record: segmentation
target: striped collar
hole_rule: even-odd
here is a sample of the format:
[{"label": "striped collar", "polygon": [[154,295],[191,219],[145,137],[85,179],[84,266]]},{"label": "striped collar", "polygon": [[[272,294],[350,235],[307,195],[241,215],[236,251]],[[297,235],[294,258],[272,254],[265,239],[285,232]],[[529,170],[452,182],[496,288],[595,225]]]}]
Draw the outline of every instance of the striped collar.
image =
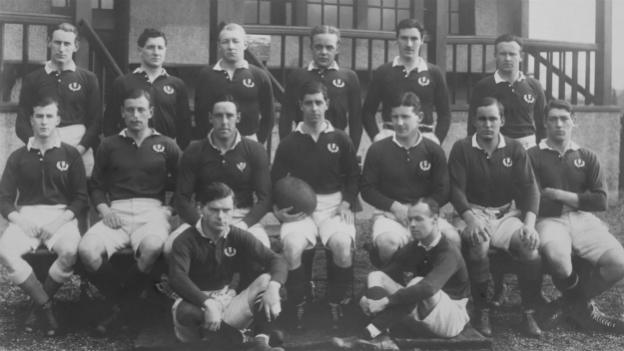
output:
[{"label": "striped collar", "polygon": [[[28,141],[26,146],[28,151],[31,151],[33,149],[42,150],[43,148],[41,144],[37,141],[35,137],[29,137]],[[50,148],[48,149],[56,148],[60,148],[61,144],[61,140],[57,133],[54,134],[57,136],[53,136],[53,143],[52,143]]]},{"label": "striped collar", "polygon": [[[335,131],[334,127],[332,125],[329,121],[325,120],[324,123],[324,127],[321,133],[327,133]],[[306,133],[303,129],[304,122],[299,122],[296,127],[295,131],[300,133],[304,135],[310,133]]]},{"label": "striped collar", "polygon": [[212,137],[213,133],[213,130],[210,130],[207,137],[209,143],[214,149],[220,151],[222,155],[223,154],[224,154],[228,151],[232,150],[242,141],[242,137],[239,131],[236,132],[236,135],[235,140],[232,146],[226,150],[223,150],[213,143]]},{"label": "striped collar", "polygon": [[330,66],[326,67],[320,67],[313,61],[311,61],[307,66],[307,71],[320,70],[339,70],[339,67],[336,61],[332,62],[332,63]]},{"label": "striped collar", "polygon": [[[496,84],[498,84],[504,82],[509,82],[503,78],[502,77],[499,72],[498,69],[494,74],[494,80]],[[519,71],[517,77],[512,81],[508,83],[513,83],[517,81],[520,82],[527,78],[526,77],[522,71]]]},{"label": "striped collar", "polygon": [[[499,133],[499,142],[497,148],[498,149],[500,149],[506,147],[506,144],[505,139],[503,135]],[[480,146],[479,145],[477,141],[476,132],[472,137],[472,147],[476,148],[480,150],[482,150],[484,149]]]},{"label": "striped collar", "polygon": [[[547,139],[544,139],[540,141],[539,145],[539,149],[544,150],[550,150],[554,151],[559,152],[559,151],[551,147],[547,144]],[[576,151],[580,149],[579,145],[572,141],[570,141],[566,146],[563,153],[568,152],[566,151],[571,150]]]},{"label": "striped collar", "polygon": [[[45,62],[44,69],[47,75],[53,72],[62,72],[57,69],[57,67],[52,63],[51,59],[50,61]],[[77,68],[76,64],[72,61],[66,68],[61,71],[70,71],[75,72]]]},{"label": "striped collar", "polygon": [[[419,56],[417,65],[409,71],[405,73],[410,73],[411,71],[415,70],[418,72],[428,71],[428,66],[426,61],[421,57],[420,58]],[[400,56],[395,56],[392,62],[392,67],[396,67],[401,66],[405,68],[406,68],[406,66],[401,59]]]},{"label": "striped collar", "polygon": [[[243,59],[243,60],[240,61],[236,63],[235,68],[238,69],[240,68],[249,69],[249,65],[248,61]],[[226,71],[221,64],[223,60],[221,59],[219,59],[216,64],[212,67],[213,70],[218,71]]]}]

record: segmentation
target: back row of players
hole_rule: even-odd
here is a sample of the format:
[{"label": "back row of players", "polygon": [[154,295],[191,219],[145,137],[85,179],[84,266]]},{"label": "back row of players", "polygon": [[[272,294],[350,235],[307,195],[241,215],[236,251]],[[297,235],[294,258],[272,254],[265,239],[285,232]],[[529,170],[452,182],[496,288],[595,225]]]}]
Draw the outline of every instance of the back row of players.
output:
[{"label": "back row of players", "polygon": [[[75,27],[64,23],[52,33],[50,62],[24,79],[16,130],[27,145],[10,155],[0,186],[0,211],[11,223],[0,240],[0,259],[9,271],[9,278],[31,296],[35,304],[24,325],[31,330],[38,315],[44,317],[46,333],[56,334],[59,327],[51,308],[52,295],[72,273],[77,251],[97,288],[113,302],[110,315],[96,326],[104,334],[148,281],[151,268],[165,246],[171,284],[181,298],[174,306],[177,337],[185,342],[203,337],[203,333],[237,331],[255,319],[259,345],[267,345],[270,323],[281,311],[278,289],[284,283],[294,320],[301,325],[310,288],[313,249],[318,237],[331,254],[327,293],[333,322],[338,327],[353,279],[352,252],[356,233],[354,219],[358,191],[376,210],[372,231],[375,256],[384,273],[371,273],[361,307],[374,317],[365,335],[377,340],[408,313],[411,321],[441,336],[456,336],[468,321],[465,305],[471,291],[475,308],[473,323],[485,334],[491,334],[486,296],[489,278],[488,247],[505,249],[524,264],[519,276],[525,331],[536,337],[542,333],[534,314],[541,301],[542,258],[563,296],[549,305],[542,325],[552,325],[565,314],[586,328],[622,332],[622,321],[599,312],[591,299],[609,288],[624,275],[624,250],[602,222],[588,212],[606,208],[606,193],[596,155],[569,140],[574,123],[570,104],[554,100],[544,108],[544,94],[537,81],[520,73],[521,41],[513,36],[500,36],[494,45],[498,71],[476,85],[470,107],[467,138],[454,144],[448,163],[439,143],[446,135],[450,122],[447,91],[441,71],[418,56],[423,32],[419,22],[404,19],[397,26],[398,57],[376,70],[361,115],[370,137],[378,135],[375,113],[381,101],[384,130],[367,152],[361,177],[356,155],[361,133],[358,76],[336,64],[339,30],[326,26],[315,27],[311,34],[312,63],[290,75],[279,128],[282,135],[271,170],[263,143],[272,127],[272,96],[267,74],[243,60],[245,30],[236,24],[225,25],[219,36],[222,60],[201,71],[196,97],[197,124],[206,137],[190,145],[189,103],[183,83],[162,69],[166,48],[165,34],[147,29],[138,40],[141,64],[133,73],[117,79],[102,125],[107,137],[98,147],[89,188],[91,199],[102,218],[81,239],[76,222],[87,204],[85,165],[99,131],[97,82],[93,74],[76,67],[70,56],[77,48]],[[318,207],[312,216],[277,209],[273,212],[282,223],[283,258],[268,249],[268,239],[259,221],[271,209],[270,184],[289,174],[307,181],[317,193]],[[43,243],[59,255],[42,285],[21,255]],[[108,258],[129,244],[136,253],[136,264],[121,283],[114,277]],[[164,202],[165,190],[175,188],[174,205],[186,225],[170,236],[169,211]],[[462,219],[461,234],[439,216],[439,208],[450,200]],[[573,253],[590,262],[595,270],[580,277],[570,262]],[[228,287],[232,274],[242,270],[249,286],[237,294]],[[397,282],[403,269],[419,275],[404,287]],[[254,275],[252,256],[271,274]],[[337,340],[341,346],[352,346],[352,340]],[[348,124],[350,136],[342,131]]]}]

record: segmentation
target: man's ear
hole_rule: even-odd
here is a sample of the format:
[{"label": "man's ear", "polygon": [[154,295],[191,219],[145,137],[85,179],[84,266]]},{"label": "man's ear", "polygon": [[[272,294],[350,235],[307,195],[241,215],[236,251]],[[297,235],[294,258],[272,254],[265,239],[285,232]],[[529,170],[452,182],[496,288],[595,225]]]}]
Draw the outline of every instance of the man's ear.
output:
[{"label": "man's ear", "polygon": [[504,126],[505,124],[505,118],[503,117],[501,117],[501,126]]}]

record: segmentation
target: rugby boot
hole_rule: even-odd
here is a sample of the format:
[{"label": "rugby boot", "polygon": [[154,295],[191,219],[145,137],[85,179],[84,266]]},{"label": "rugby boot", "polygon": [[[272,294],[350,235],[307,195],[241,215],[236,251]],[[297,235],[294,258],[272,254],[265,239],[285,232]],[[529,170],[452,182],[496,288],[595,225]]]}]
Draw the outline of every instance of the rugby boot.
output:
[{"label": "rugby boot", "polygon": [[331,324],[332,329],[337,330],[341,328],[343,323],[344,315],[344,304],[340,303],[329,303],[330,310]]},{"label": "rugby boot", "polygon": [[535,318],[535,310],[524,310],[523,313],[523,322],[522,320],[524,332],[528,335],[532,337],[539,337],[542,335],[542,331],[539,326]]},{"label": "rugby boot", "polygon": [[103,336],[109,333],[111,328],[118,322],[121,318],[122,311],[119,305],[114,305],[111,310],[109,314],[97,324],[94,331],[98,336]]},{"label": "rugby boot", "polygon": [[573,307],[568,315],[573,322],[586,332],[590,333],[595,332],[607,332],[621,335],[624,334],[624,321],[620,318],[611,317],[603,313],[595,304],[593,300],[586,302],[578,303]]},{"label": "rugby boot", "polygon": [[540,324],[541,328],[545,330],[549,330],[554,328],[562,320],[566,313],[566,304],[570,304],[570,301],[565,299],[562,297],[552,301],[544,306],[543,312],[541,313]]},{"label": "rugby boot", "polygon": [[476,309],[474,312],[473,326],[482,334],[487,337],[491,337],[492,333],[489,315],[489,309]]},{"label": "rugby boot", "polygon": [[24,321],[24,330],[29,333],[33,332],[36,328],[37,322],[37,315],[38,309],[35,303],[33,302],[29,308],[29,310],[27,315]]}]

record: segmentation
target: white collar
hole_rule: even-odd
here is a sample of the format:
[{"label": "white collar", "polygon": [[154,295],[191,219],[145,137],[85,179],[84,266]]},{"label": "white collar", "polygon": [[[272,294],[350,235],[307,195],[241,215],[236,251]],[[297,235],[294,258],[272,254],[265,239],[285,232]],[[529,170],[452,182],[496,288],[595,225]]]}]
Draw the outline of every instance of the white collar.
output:
[{"label": "white collar", "polygon": [[[243,60],[236,63],[235,68],[236,69],[242,68],[247,69],[249,69],[249,65],[248,61],[243,59]],[[213,65],[213,70],[218,71],[226,71],[221,64],[223,60],[221,59],[220,58],[214,66]]]},{"label": "white collar", "polygon": [[212,138],[213,130],[210,130],[207,137],[208,139],[209,144],[215,149],[219,151],[223,154],[224,154],[228,151],[232,150],[243,140],[239,131],[237,131],[234,143],[233,144],[229,149],[225,150],[222,151],[221,148],[220,148],[213,143]]},{"label": "white collar", "polygon": [[[499,72],[498,69],[494,74],[494,80],[496,84],[498,84],[502,82],[509,82],[503,78],[502,77]],[[523,81],[526,77],[522,71],[519,71],[517,77],[512,81],[508,83],[513,83],[517,81]]]},{"label": "white collar", "polygon": [[[132,138],[127,135],[127,128],[125,128],[119,132],[118,135],[119,135],[126,138]],[[147,137],[154,135],[161,135],[158,131],[152,128],[148,128],[153,132]]]},{"label": "white collar", "polygon": [[[504,148],[506,145],[505,139],[503,135],[499,133],[499,142],[497,148],[497,149]],[[482,150],[484,149],[480,146],[479,145],[477,141],[476,132],[472,137],[472,147]]]},{"label": "white collar", "polygon": [[[134,74],[145,73],[146,75],[146,72],[141,65],[132,72]],[[163,67],[161,67],[161,71],[159,73],[156,77],[163,76],[167,76],[169,75],[165,68]]]},{"label": "white collar", "polygon": [[[335,130],[331,123],[329,121],[325,120],[324,123],[324,127],[321,133],[325,133],[332,132]],[[296,127],[295,131],[305,135],[306,134],[310,134],[304,132],[303,127],[304,123],[303,122],[299,122]]]},{"label": "white collar", "polygon": [[[539,144],[539,149],[544,150],[550,150],[558,152],[560,151],[550,147],[547,143],[547,139],[542,139]],[[572,141],[570,141],[566,146],[564,150],[564,154],[567,150],[571,150],[576,151],[581,147],[579,145]]]},{"label": "white collar", "polygon": [[423,139],[423,137],[422,133],[418,132],[419,136],[415,144],[410,147],[409,148],[404,146],[400,143],[396,137],[396,133],[393,134],[392,139],[392,141],[399,147],[408,150],[411,148],[415,147],[420,144]]},{"label": "white collar", "polygon": [[[412,71],[413,70],[417,70],[417,72],[421,72],[426,71],[428,70],[428,66],[426,61],[421,57],[420,58],[419,56],[417,65],[409,71],[408,72]],[[402,60],[401,60],[400,56],[395,56],[392,62],[392,67],[394,67],[401,66],[406,67]]]},{"label": "white collar", "polygon": [[[203,217],[202,218],[201,216],[197,222],[196,221],[195,228],[203,238],[213,241],[213,240],[206,235],[203,229],[202,225],[202,221]],[[224,239],[227,238],[228,235],[230,231],[228,230],[222,238]],[[220,237],[216,239],[218,240]]]},{"label": "white collar", "polygon": [[426,251],[430,251],[440,243],[442,237],[442,233],[440,232],[439,232],[437,237],[433,242],[428,245],[424,245],[420,242],[417,243],[418,246],[423,248]]},{"label": "white collar", "polygon": [[308,71],[319,70],[323,70],[321,69],[328,70],[339,70],[339,67],[336,61],[333,61],[331,65],[330,66],[325,68],[320,67],[313,61],[312,61],[307,65],[307,69]]},{"label": "white collar", "polygon": [[[45,63],[44,68],[46,74],[50,74],[50,73],[58,71],[60,72],[57,68],[52,62],[51,60]],[[77,68],[75,64],[76,63],[72,61],[63,71],[71,71],[75,72]]]},{"label": "white collar", "polygon": [[[26,146],[28,151],[30,151],[33,149],[42,150],[42,145],[34,138],[36,137],[29,137],[28,141]],[[52,144],[50,149],[53,148],[60,148],[61,144],[61,140],[57,133]]]}]

